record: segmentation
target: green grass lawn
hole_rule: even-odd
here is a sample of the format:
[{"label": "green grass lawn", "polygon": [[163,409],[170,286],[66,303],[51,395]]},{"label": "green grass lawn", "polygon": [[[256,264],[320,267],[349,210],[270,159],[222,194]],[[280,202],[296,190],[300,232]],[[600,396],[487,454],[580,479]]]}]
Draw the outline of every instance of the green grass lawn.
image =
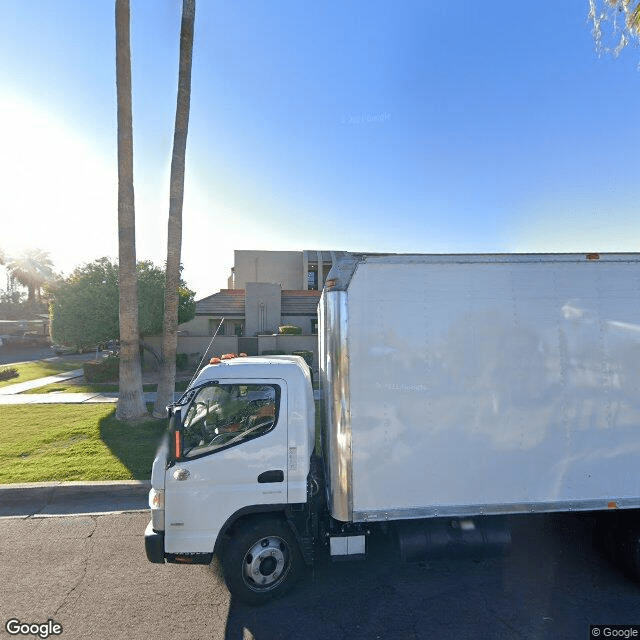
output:
[{"label": "green grass lawn", "polygon": [[0,483],[55,481],[149,480],[152,462],[160,440],[166,429],[166,421],[150,420],[130,426],[115,419],[115,408],[111,405],[8,405],[2,407],[0,422]]},{"label": "green grass lawn", "polygon": [[7,368],[15,368],[18,372],[20,376],[4,381],[0,381],[0,387],[20,383],[69,371],[81,368],[82,364],[77,362],[63,361],[36,361],[28,363],[0,365],[0,370]]}]

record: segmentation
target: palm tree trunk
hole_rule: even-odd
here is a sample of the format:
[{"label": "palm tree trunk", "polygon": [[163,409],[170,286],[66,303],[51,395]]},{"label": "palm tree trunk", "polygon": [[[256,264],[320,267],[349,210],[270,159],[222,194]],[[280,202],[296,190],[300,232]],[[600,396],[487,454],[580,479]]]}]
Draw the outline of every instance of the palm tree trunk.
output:
[{"label": "palm tree trunk", "polygon": [[192,57],[195,19],[195,0],[183,0],[183,6],[181,26],[179,72],[176,113],[170,183],[170,189],[164,319],[161,361],[161,374],[153,413],[153,417],[163,417],[167,415],[166,406],[173,402],[175,386],[177,339],[182,229],[182,218],[186,149],[190,107]]},{"label": "palm tree trunk", "polygon": [[120,342],[119,392],[116,415],[119,420],[134,421],[148,415],[144,401],[138,343],[138,316],[135,238],[135,220],[133,170],[132,96],[131,85],[130,26],[129,0],[116,0],[115,6],[116,38],[116,64],[118,143],[118,224],[119,246],[119,308]]}]

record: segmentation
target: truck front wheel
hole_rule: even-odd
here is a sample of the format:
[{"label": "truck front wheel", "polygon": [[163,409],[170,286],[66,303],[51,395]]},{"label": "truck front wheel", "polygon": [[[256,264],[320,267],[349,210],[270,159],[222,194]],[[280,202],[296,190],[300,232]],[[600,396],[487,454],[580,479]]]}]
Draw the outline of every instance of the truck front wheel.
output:
[{"label": "truck front wheel", "polygon": [[299,576],[303,565],[303,560],[296,539],[286,522],[271,517],[251,519],[239,526],[223,549],[221,561],[226,584],[232,595],[249,604],[259,604],[274,599],[286,592]]}]

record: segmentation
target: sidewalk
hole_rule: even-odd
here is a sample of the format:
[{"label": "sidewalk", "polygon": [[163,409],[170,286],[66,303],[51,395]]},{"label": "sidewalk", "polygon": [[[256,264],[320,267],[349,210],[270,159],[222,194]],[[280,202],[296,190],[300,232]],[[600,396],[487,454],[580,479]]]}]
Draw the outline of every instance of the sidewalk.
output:
[{"label": "sidewalk", "polygon": [[[0,405],[24,405],[47,404],[80,404],[103,403],[117,403],[118,397],[118,393],[77,393],[54,392],[43,394],[30,394],[0,395]],[[151,403],[155,402],[156,392],[144,392],[143,394],[145,403]],[[182,395],[176,391],[176,398]]]},{"label": "sidewalk", "polygon": [[[0,389],[0,405],[35,404],[63,404],[116,403],[118,398],[118,392],[106,393],[91,393],[55,392],[40,394],[24,393],[51,384],[81,377],[84,375],[82,368],[72,371],[5,386]],[[156,392],[144,392],[144,399],[146,403],[154,403]]]},{"label": "sidewalk", "polygon": [[18,394],[51,384],[52,384],[84,376],[83,368],[74,370],[54,375],[36,379],[25,382],[8,385],[0,388],[0,395],[9,395]]}]

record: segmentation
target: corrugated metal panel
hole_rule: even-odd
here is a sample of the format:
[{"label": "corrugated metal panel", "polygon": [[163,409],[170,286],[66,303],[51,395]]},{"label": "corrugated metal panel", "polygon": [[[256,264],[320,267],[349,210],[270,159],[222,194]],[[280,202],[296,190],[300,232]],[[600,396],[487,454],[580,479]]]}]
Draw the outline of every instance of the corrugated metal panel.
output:
[{"label": "corrugated metal panel", "polygon": [[[637,469],[640,449],[640,403],[638,399],[640,348],[640,254],[368,256],[347,265],[353,267],[342,283],[343,291],[327,290],[320,332],[323,378],[334,386],[329,396],[335,415],[342,416],[332,443],[331,506],[337,519],[371,520],[485,513],[638,507],[640,503]],[[333,316],[328,298],[347,299]]]}]

